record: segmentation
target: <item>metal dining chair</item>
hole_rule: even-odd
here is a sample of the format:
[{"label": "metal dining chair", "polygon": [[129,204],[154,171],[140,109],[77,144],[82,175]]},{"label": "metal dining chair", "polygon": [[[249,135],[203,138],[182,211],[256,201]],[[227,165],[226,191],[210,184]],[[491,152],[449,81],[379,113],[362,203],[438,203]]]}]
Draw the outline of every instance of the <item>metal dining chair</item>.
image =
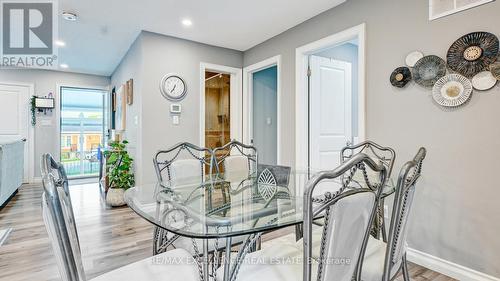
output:
[{"label": "metal dining chair", "polygon": [[[41,162],[42,181],[44,190],[42,197],[42,216],[53,247],[61,277],[63,281],[87,281],[83,265],[78,235],[66,178],[64,168],[59,164],[48,154],[43,154]],[[195,261],[187,251],[180,249],[136,262],[96,277],[92,281],[150,280],[159,281],[170,280],[172,275],[182,276],[184,280],[198,280],[201,275]],[[174,264],[164,261],[174,261],[174,260],[182,262]],[[154,260],[162,264],[154,265]],[[57,170],[58,174],[54,174],[53,170]]]},{"label": "metal dining chair", "polygon": [[235,140],[234,140],[221,147],[216,148],[213,150],[213,154],[211,167],[215,169],[216,176],[231,183],[237,183],[249,178],[257,175],[258,157],[257,149],[253,146],[247,145]]},{"label": "metal dining chair", "polygon": [[[207,148],[203,148],[187,142],[182,142],[166,150],[161,150],[156,153],[153,159],[154,166],[159,184],[163,188],[169,189],[183,187],[200,187],[205,180],[206,169],[211,170],[212,149]],[[183,248],[189,250],[193,255],[197,254],[196,250],[200,241],[191,240],[169,232],[159,227],[155,226],[154,230],[153,247],[153,255],[165,252],[171,246],[174,248]]]},{"label": "metal dining chair", "polygon": [[[234,273],[232,281],[236,280],[240,281],[261,280],[283,281],[298,280],[309,281],[313,279],[323,281],[329,280],[344,281],[350,281],[359,276],[362,269],[362,264],[371,225],[375,215],[378,201],[382,190],[380,185],[385,181],[386,173],[386,168],[365,154],[359,153],[332,171],[321,172],[313,176],[308,183],[304,195],[303,213],[304,217],[304,237],[298,244],[279,244],[248,254],[246,260],[255,261],[259,263],[245,263],[236,268],[237,278]],[[366,187],[348,188],[354,174],[364,169],[372,169],[379,177],[379,181],[366,183]],[[320,197],[313,196],[314,189],[321,183],[330,183],[336,179],[342,179],[342,185],[339,190],[335,184],[331,184],[332,192],[328,192]],[[319,244],[313,245],[313,219],[324,216],[325,224],[320,234]],[[313,249],[318,246],[319,256],[313,256]]]},{"label": "metal dining chair", "polygon": [[167,150],[161,150],[156,153],[153,160],[155,170],[158,182],[168,188],[170,184],[180,185],[187,184],[198,184],[203,182],[207,169],[211,169],[212,150],[208,148],[203,148],[187,142],[183,142],[175,145]]},{"label": "metal dining chair", "polygon": [[[341,163],[342,163],[351,158],[358,153],[364,153],[371,157],[386,167],[387,173],[386,181],[384,185],[390,180],[396,156],[395,150],[389,147],[384,147],[372,141],[365,141],[358,144],[344,147],[341,151]],[[377,214],[372,231],[372,235],[378,239],[382,238],[383,241],[387,241],[386,227],[384,209],[384,198],[381,198],[380,203],[378,207]],[[368,179],[373,176],[366,171],[358,175],[361,177],[367,177]],[[353,181],[357,181],[360,179],[353,179]]]},{"label": "metal dining chair", "polygon": [[[158,151],[153,159],[153,161],[158,181],[162,188],[171,189],[177,189],[187,187],[187,190],[193,190],[193,188],[205,188],[204,184],[213,170],[217,170],[212,166],[215,162],[213,159],[214,152],[208,148],[203,148],[187,142],[182,142],[166,150]],[[195,239],[183,237],[168,231],[162,228],[155,226],[153,240],[153,253],[154,255],[168,251],[171,248],[181,248],[187,250],[192,256],[201,257],[200,249],[205,253],[212,253],[212,259],[218,258],[225,245],[219,244],[217,239],[212,239],[213,241],[205,239]],[[235,237],[232,241],[232,245],[240,244],[244,239],[244,237]],[[157,215],[164,215],[164,220],[168,220],[168,213]],[[192,200],[195,198],[186,198],[186,200]],[[226,201],[225,197],[222,201]]]},{"label": "metal dining chair", "polygon": [[426,156],[426,148],[420,148],[413,160],[404,164],[399,174],[398,178],[390,224],[388,241],[387,243],[373,238],[369,240],[361,275],[363,281],[388,281],[393,279],[401,270],[405,281],[410,281],[407,264],[406,253],[406,239],[408,232],[408,219],[411,209],[417,182],[421,175],[422,163]]}]

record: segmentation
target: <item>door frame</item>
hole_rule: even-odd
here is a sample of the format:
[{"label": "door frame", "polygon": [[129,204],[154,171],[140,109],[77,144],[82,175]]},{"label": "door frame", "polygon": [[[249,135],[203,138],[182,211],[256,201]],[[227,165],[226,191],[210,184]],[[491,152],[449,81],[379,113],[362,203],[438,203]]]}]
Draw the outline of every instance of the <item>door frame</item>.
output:
[{"label": "door frame", "polygon": [[[28,127],[27,137],[28,149],[28,177],[29,178],[25,179],[23,174],[23,181],[27,179],[28,183],[34,183],[35,165],[35,147],[34,143],[35,127],[31,123],[31,118],[27,117]],[[0,81],[0,84],[6,85],[13,86],[27,87],[29,92],[29,99],[33,96],[35,95],[35,83],[16,82],[4,81]],[[28,99],[27,103],[28,107],[31,103]],[[31,109],[28,109],[28,113],[29,111]]]},{"label": "door frame", "polygon": [[253,112],[253,73],[275,66],[277,67],[277,118],[276,122],[277,128],[277,145],[276,149],[277,153],[277,164],[282,165],[281,152],[281,102],[282,98],[281,87],[281,55],[277,55],[243,68],[243,78],[244,76],[243,85],[243,141],[248,144],[250,144],[251,140],[253,125],[251,115]]},{"label": "door frame", "polygon": [[303,169],[309,167],[309,113],[308,80],[307,76],[308,70],[308,56],[328,48],[348,42],[357,38],[359,43],[358,48],[358,137],[357,141],[364,141],[366,137],[366,106],[365,102],[366,94],[365,83],[366,45],[366,23],[361,24],[318,40],[300,47],[296,48],[296,78],[295,101],[296,118],[295,121],[295,165],[296,169]]},{"label": "door frame", "polygon": [[238,128],[232,128],[235,126],[230,126],[230,134],[231,140],[236,140],[241,141],[243,133],[242,118],[242,96],[241,92],[242,88],[242,69],[233,67],[202,62],[200,64],[200,120],[200,130],[199,128],[200,136],[199,140],[200,142],[200,147],[205,147],[205,71],[212,71],[230,75],[230,120],[236,119],[234,124],[238,124]]},{"label": "door frame", "polygon": [[[57,137],[56,144],[56,149],[53,151],[57,151],[54,158],[61,160],[61,113],[61,87],[86,89],[106,91],[109,96],[110,92],[110,86],[99,86],[82,84],[62,83],[57,83],[56,86],[55,97],[54,95],[55,101],[55,110],[56,128]],[[86,176],[79,176],[72,179],[85,178]],[[103,134],[103,138],[105,137]]]}]

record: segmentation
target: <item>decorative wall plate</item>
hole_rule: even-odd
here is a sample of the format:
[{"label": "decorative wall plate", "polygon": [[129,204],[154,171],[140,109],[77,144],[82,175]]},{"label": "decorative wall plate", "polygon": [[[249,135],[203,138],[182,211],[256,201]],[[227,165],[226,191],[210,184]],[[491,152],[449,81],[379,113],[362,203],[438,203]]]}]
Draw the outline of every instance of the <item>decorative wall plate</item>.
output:
[{"label": "decorative wall plate", "polygon": [[482,71],[474,76],[472,79],[472,84],[474,89],[481,91],[485,91],[493,88],[496,84],[498,80],[494,77],[490,71]]},{"label": "decorative wall plate", "polygon": [[491,74],[492,72],[493,77],[494,77],[498,80],[500,80],[500,62],[498,62],[493,64],[489,67]]},{"label": "decorative wall plate", "polygon": [[405,61],[407,66],[410,67],[414,67],[417,61],[424,57],[424,55],[422,52],[418,51],[414,51],[407,55]]},{"label": "decorative wall plate", "polygon": [[407,85],[408,82],[411,81],[412,77],[411,70],[407,67],[397,67],[392,73],[390,77],[390,81],[393,86],[400,88],[402,88]]},{"label": "decorative wall plate", "polygon": [[440,105],[446,107],[457,107],[463,104],[468,101],[472,93],[473,88],[471,83],[469,79],[459,74],[450,74],[439,79],[435,84],[432,91],[432,95],[434,100]]},{"label": "decorative wall plate", "polygon": [[446,64],[444,60],[439,57],[434,55],[425,56],[416,62],[413,73],[413,78],[417,84],[426,87],[431,87],[442,77],[446,75]]},{"label": "decorative wall plate", "polygon": [[496,61],[499,51],[499,39],[493,34],[486,32],[474,32],[463,36],[452,44],[448,51],[447,58],[447,63],[451,69],[469,78],[470,78],[482,71],[487,70],[488,66]]}]

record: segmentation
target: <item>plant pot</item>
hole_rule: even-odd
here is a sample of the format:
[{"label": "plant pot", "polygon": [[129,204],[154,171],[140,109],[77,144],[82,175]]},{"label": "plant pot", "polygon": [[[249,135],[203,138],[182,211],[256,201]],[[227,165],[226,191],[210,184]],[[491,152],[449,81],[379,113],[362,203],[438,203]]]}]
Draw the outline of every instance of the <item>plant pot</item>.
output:
[{"label": "plant pot", "polygon": [[106,203],[111,206],[114,207],[118,207],[126,205],[126,203],[124,199],[124,194],[125,190],[121,188],[110,188],[107,193],[106,196]]}]

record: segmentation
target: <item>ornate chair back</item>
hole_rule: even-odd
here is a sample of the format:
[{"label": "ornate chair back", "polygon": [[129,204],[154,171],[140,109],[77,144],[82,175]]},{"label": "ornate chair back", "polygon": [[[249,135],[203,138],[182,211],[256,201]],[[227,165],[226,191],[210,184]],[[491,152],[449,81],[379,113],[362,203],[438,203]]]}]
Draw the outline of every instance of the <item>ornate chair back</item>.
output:
[{"label": "ornate chair back", "polygon": [[418,151],[413,160],[404,164],[398,176],[397,185],[394,200],[391,221],[387,246],[383,280],[390,280],[391,274],[397,271],[400,267],[406,254],[406,239],[408,231],[408,227],[407,223],[411,208],[415,192],[415,186],[421,174],[423,160],[425,159],[426,153],[426,149],[422,147]]},{"label": "ornate chair back", "polygon": [[157,152],[153,160],[158,181],[161,185],[165,185],[174,184],[177,186],[202,183],[204,181],[205,169],[210,168],[212,154],[212,150],[206,148],[202,148],[190,143],[184,142],[185,143],[180,143],[166,150],[162,150]]},{"label": "ornate chair back", "polygon": [[[86,281],[82,260],[78,236],[68,187],[68,183],[64,167],[53,159],[50,154],[43,154],[41,162],[41,168],[42,180],[44,191],[42,197],[42,214],[47,231],[53,247],[62,280],[67,281]],[[57,176],[53,173],[57,170]]]},{"label": "ornate chair back", "polygon": [[221,147],[213,149],[213,154],[211,167],[214,168],[218,178],[222,178],[230,182],[236,182],[244,180],[251,176],[257,176],[257,171],[258,159],[257,150],[254,146],[247,145],[235,140],[234,140]]},{"label": "ornate chair back", "polygon": [[386,180],[388,180],[391,176],[394,164],[396,157],[396,153],[392,148],[388,147],[383,147],[376,143],[371,141],[366,141],[352,146],[348,146],[344,147],[341,151],[341,164],[351,158],[358,153],[364,153],[369,156],[378,161],[383,165],[384,165],[387,171],[387,175]]},{"label": "ornate chair back", "polygon": [[[327,280],[350,281],[361,272],[361,268],[366,247],[369,236],[369,231],[375,215],[382,188],[380,188],[385,180],[387,172],[384,166],[376,162],[369,156],[363,153],[358,153],[334,170],[321,172],[313,176],[308,183],[304,196],[304,260],[303,281],[310,281],[312,277],[312,252],[313,238],[312,234],[313,220],[323,214],[325,219],[321,241],[317,280],[323,281]],[[370,169],[378,175],[378,182],[367,182],[365,187],[353,188],[348,187],[354,175],[366,169]],[[313,196],[314,189],[322,182],[331,182],[331,180],[339,180],[343,182],[340,189],[332,183],[333,193],[328,192],[321,197]]]}]

